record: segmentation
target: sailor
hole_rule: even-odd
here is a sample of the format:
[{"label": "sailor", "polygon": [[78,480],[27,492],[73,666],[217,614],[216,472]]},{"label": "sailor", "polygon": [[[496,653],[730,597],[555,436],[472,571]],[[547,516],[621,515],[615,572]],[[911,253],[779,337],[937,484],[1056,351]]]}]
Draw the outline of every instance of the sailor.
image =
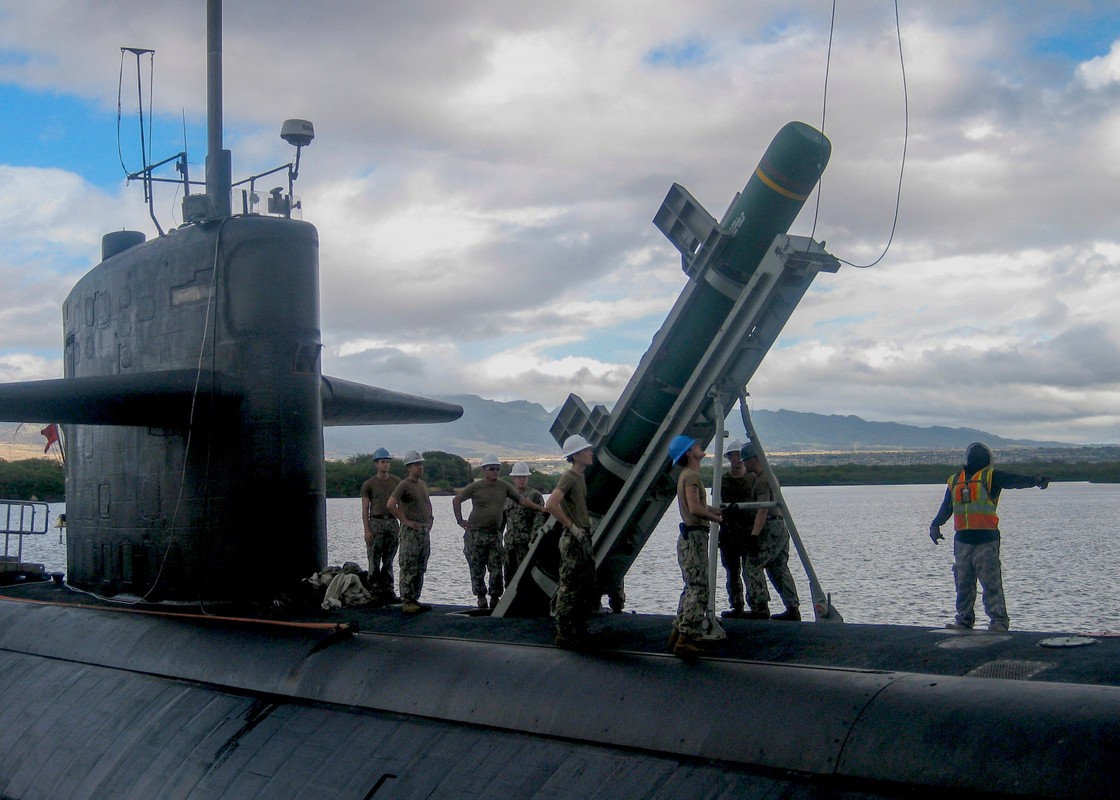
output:
[{"label": "sailor", "polygon": [[754,515],[743,509],[727,507],[734,504],[749,502],[755,481],[755,475],[746,469],[741,457],[742,442],[733,438],[725,448],[724,457],[729,461],[729,469],[723,473],[721,481],[721,498],[724,521],[719,531],[719,549],[726,576],[726,587],[730,609],[722,613],[723,617],[761,619],[769,619],[768,597],[760,602],[756,592],[750,592],[750,611],[745,610],[745,600],[744,585],[755,590],[760,582],[765,592],[764,580],[761,570],[751,565],[747,552],[747,547]]},{"label": "sailor", "polygon": [[530,470],[527,464],[519,461],[513,465],[510,474],[514,487],[522,498],[526,498],[541,508],[540,512],[533,508],[524,506],[508,498],[506,502],[506,524],[504,541],[506,558],[505,573],[507,585],[527,555],[537,528],[541,526],[547,518],[547,514],[543,512],[544,498],[538,490],[529,486]]},{"label": "sailor", "polygon": [[[753,571],[747,577],[751,579],[749,588],[751,609],[768,609],[769,593],[762,575],[763,569],[778,592],[785,606],[785,611],[771,616],[772,620],[787,621],[800,621],[799,599],[793,578],[788,567],[789,551],[789,536],[781,510],[760,508],[755,513],[748,543],[748,557]],[[771,502],[774,498],[769,481],[763,474],[763,468],[753,444],[748,442],[741,450],[741,457],[748,471],[755,475],[756,479],[751,494],[751,502]]]},{"label": "sailor", "polygon": [[433,520],[432,506],[429,497],[426,483],[422,479],[424,458],[415,450],[404,453],[403,461],[408,474],[396,486],[387,503],[388,510],[401,524],[399,553],[400,563],[400,595],[402,599],[402,611],[408,615],[430,610],[431,606],[419,602],[430,552],[430,532]]},{"label": "sailor", "polygon": [[943,502],[929,529],[929,535],[936,546],[944,537],[939,529],[952,515],[954,519],[954,562],[953,571],[956,589],[956,618],[946,628],[961,630],[973,629],[975,621],[974,607],[977,579],[981,584],[984,609],[990,620],[988,630],[993,631],[1008,631],[1009,621],[1003,592],[1000,557],[1000,535],[997,508],[1002,490],[1037,487],[1046,490],[1050,479],[1042,475],[1026,476],[994,469],[991,448],[976,441],[966,448],[964,467],[949,477]]},{"label": "sailor", "polygon": [[586,641],[588,619],[598,604],[594,558],[592,548],[591,522],[587,504],[587,489],[584,472],[594,461],[594,449],[582,435],[572,435],[565,440],[562,447],[563,454],[571,466],[561,477],[545,503],[545,511],[554,516],[563,528],[559,543],[560,558],[558,587],[554,600],[554,613],[556,624],[556,644],[562,647],[579,647]]},{"label": "sailor", "polygon": [[707,504],[707,494],[698,469],[705,454],[700,444],[692,437],[680,435],[671,440],[669,453],[672,464],[682,467],[677,480],[677,504],[682,519],[677,544],[677,557],[684,584],[670,638],[673,654],[684,657],[691,657],[701,654],[703,623],[707,612],[709,596],[708,563],[710,522],[722,523],[723,519],[720,510]]},{"label": "sailor", "polygon": [[[452,503],[456,521],[464,530],[464,552],[469,568],[472,587],[479,608],[487,609],[487,571],[489,575],[489,608],[495,608],[504,590],[503,573],[505,554],[502,542],[502,531],[505,521],[505,506],[508,501],[544,514],[544,507],[521,495],[513,486],[499,479],[501,463],[496,455],[487,452],[480,461],[484,477],[469,484],[457,493]],[[472,507],[469,519],[463,520],[462,503],[471,500]]]},{"label": "sailor", "polygon": [[385,506],[400,479],[390,474],[391,454],[382,446],[373,453],[376,474],[363,483],[360,492],[362,507],[362,516],[368,563],[369,587],[375,601],[383,604],[401,602],[394,592],[393,561],[398,551],[400,524]]}]

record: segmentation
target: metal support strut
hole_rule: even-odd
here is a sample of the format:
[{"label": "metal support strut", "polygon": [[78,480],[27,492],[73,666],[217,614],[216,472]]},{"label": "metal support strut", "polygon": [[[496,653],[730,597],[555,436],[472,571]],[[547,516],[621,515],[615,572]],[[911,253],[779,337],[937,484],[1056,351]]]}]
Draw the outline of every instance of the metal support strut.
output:
[{"label": "metal support strut", "polygon": [[[702,627],[704,631],[703,639],[718,640],[726,639],[726,633],[721,626],[715,609],[716,597],[719,535],[721,526],[717,524],[711,526],[709,537],[708,568],[708,596],[706,613]],[[725,412],[719,391],[712,391],[712,398],[715,427],[713,438],[716,448],[714,459],[711,505],[717,508],[721,507],[722,474],[722,465]]]},{"label": "metal support strut", "polygon": [[739,397],[742,419],[747,433],[754,445],[756,453],[773,493],[773,498],[778,508],[782,511],[787,529],[808,577],[814,613],[816,621],[844,622],[840,612],[831,605],[830,595],[824,592],[810,561],[807,550],[798,532],[792,516],[782,494],[780,485],[770,465],[749,413],[747,403],[747,392],[742,388]]}]

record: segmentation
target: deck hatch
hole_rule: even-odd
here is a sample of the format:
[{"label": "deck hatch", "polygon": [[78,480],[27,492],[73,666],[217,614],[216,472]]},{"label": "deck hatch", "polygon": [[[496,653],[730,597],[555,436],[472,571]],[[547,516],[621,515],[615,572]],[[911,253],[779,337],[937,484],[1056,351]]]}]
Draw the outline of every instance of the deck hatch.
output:
[{"label": "deck hatch", "polygon": [[1003,659],[985,663],[967,673],[965,677],[998,678],[1020,680],[1029,680],[1041,672],[1051,667],[1051,663],[1025,660]]}]

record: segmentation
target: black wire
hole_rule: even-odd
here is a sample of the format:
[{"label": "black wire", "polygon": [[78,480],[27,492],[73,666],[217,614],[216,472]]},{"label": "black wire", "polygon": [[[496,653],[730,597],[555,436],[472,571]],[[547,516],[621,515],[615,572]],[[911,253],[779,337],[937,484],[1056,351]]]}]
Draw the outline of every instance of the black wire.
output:
[{"label": "black wire", "polygon": [[126,179],[130,173],[124,162],[121,144],[122,95],[123,85],[123,66],[125,55],[125,48],[121,49],[121,62],[118,80],[118,92],[116,130],[118,157]]},{"label": "black wire", "polygon": [[[183,461],[178,495],[171,514],[167,540],[157,573],[150,587],[140,600],[146,600],[156,590],[175,539],[176,525],[182,500],[196,425],[196,411],[201,400],[208,403],[208,411],[206,422],[206,451],[203,473],[203,489],[205,500],[203,519],[209,521],[211,496],[210,477],[215,416],[214,409],[218,387],[216,358],[219,305],[217,294],[220,288],[219,270],[225,263],[223,240],[224,228],[232,217],[222,218],[216,232],[212,261],[213,266],[210,289],[196,370],[196,374],[184,446]],[[203,395],[202,372],[208,333],[211,341],[210,380],[209,391]],[[203,613],[210,613],[205,610],[203,599],[200,595],[197,602]],[[206,559],[202,558],[199,563],[205,563]]]},{"label": "black wire", "polygon": [[[820,132],[822,136],[822,152],[826,144],[824,138],[827,113],[827,99],[832,47],[835,27],[836,0],[833,0],[828,45],[826,57],[826,64],[822,97],[822,108]],[[820,210],[821,195],[823,190],[823,172],[818,180],[812,230],[810,234],[810,239],[814,238]]]},{"label": "black wire", "polygon": [[[908,146],[909,130],[908,90],[901,35],[901,30],[897,0],[894,0],[894,7],[901,77],[902,77],[904,108],[904,141],[897,186],[891,231],[883,251],[875,260],[868,264],[856,264],[841,258],[836,259],[844,264],[857,268],[870,268],[880,263],[891,247],[897,228]],[[828,58],[826,65],[824,99],[822,103],[822,117],[821,132],[824,132],[825,118],[827,106],[827,88],[834,27],[836,2],[833,0],[833,15],[830,27]],[[818,213],[821,194],[818,183],[817,209]],[[817,223],[815,213],[813,231],[815,233]]]}]

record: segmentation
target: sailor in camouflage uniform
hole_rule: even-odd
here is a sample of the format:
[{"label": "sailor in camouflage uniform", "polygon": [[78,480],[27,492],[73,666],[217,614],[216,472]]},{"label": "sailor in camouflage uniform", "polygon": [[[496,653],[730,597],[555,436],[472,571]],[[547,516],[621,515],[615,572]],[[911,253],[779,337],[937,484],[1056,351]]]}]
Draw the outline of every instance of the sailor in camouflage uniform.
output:
[{"label": "sailor in camouflage uniform", "polygon": [[433,513],[426,482],[422,480],[424,459],[417,451],[408,451],[403,458],[408,475],[397,484],[387,504],[387,508],[401,523],[399,555],[400,575],[400,594],[402,598],[402,611],[408,615],[430,610],[431,606],[419,602],[430,552],[430,532],[433,520]]},{"label": "sailor in camouflage uniform", "polygon": [[360,492],[364,535],[367,551],[369,588],[376,602],[386,603],[401,601],[394,593],[393,562],[398,549],[400,524],[387,508],[388,500],[400,480],[389,473],[391,455],[386,448],[380,448],[373,453],[376,474],[363,483]]},{"label": "sailor in camouflage uniform", "polygon": [[[727,444],[724,455],[729,460],[729,469],[723,473],[721,481],[721,500],[724,505],[723,515],[724,519],[719,532],[719,549],[726,576],[726,587],[730,609],[723,612],[721,616],[735,618],[769,619],[766,596],[759,607],[755,589],[756,582],[762,582],[763,593],[766,589],[760,570],[751,565],[748,553],[751,528],[754,516],[753,512],[727,506],[750,501],[755,481],[755,475],[747,470],[741,459],[742,442],[736,439]],[[744,585],[752,589],[749,595],[751,604],[749,613],[745,608],[746,599]]]},{"label": "sailor in camouflage uniform", "polygon": [[[464,529],[464,554],[468,563],[472,586],[479,608],[487,608],[487,589],[489,589],[489,608],[495,608],[504,590],[503,572],[505,559],[502,537],[507,502],[543,514],[544,508],[506,482],[498,479],[501,465],[497,455],[487,454],[482,458],[483,477],[469,484],[457,493],[452,504],[457,523]],[[462,514],[462,503],[468,500],[472,503],[469,519],[464,521]],[[489,577],[488,586],[485,578],[488,571]]]},{"label": "sailor in camouflage uniform", "polygon": [[[769,509],[761,508],[756,511],[751,533],[753,540],[750,547],[749,556],[753,569],[750,575],[750,602],[752,608],[768,607],[769,592],[762,577],[763,569],[778,592],[786,608],[784,612],[772,615],[771,619],[782,621],[800,621],[799,599],[793,578],[788,567],[789,551],[789,537],[780,508]],[[753,445],[749,442],[741,449],[741,457],[747,468],[756,478],[751,498],[752,502],[769,502],[774,499],[772,490]]]},{"label": "sailor in camouflage uniform", "polygon": [[587,504],[587,490],[584,472],[594,461],[594,450],[588,441],[580,435],[573,435],[564,440],[563,451],[571,467],[561,478],[545,504],[545,510],[556,518],[563,528],[559,543],[560,559],[558,589],[553,601],[553,612],[556,623],[556,643],[562,647],[579,647],[586,640],[588,620],[598,603],[595,568],[592,546],[591,522]]},{"label": "sailor in camouflage uniform", "polygon": [[[536,529],[542,525],[548,516],[529,507],[524,507],[510,499],[506,501],[506,527],[504,540],[506,557],[505,574],[507,585],[528,553]],[[510,476],[519,494],[543,508],[544,502],[543,494],[528,485],[531,472],[527,464],[523,462],[516,462],[511,469]]]},{"label": "sailor in camouflage uniform", "polygon": [[694,438],[682,435],[674,438],[670,445],[670,458],[675,465],[682,467],[677,483],[677,501],[682,520],[677,545],[677,556],[684,584],[678,607],[678,612],[670,638],[673,654],[683,657],[691,657],[701,653],[704,620],[707,614],[709,597],[708,548],[711,522],[722,523],[723,519],[719,510],[707,504],[707,493],[699,472],[700,463],[704,455],[703,449]]}]

